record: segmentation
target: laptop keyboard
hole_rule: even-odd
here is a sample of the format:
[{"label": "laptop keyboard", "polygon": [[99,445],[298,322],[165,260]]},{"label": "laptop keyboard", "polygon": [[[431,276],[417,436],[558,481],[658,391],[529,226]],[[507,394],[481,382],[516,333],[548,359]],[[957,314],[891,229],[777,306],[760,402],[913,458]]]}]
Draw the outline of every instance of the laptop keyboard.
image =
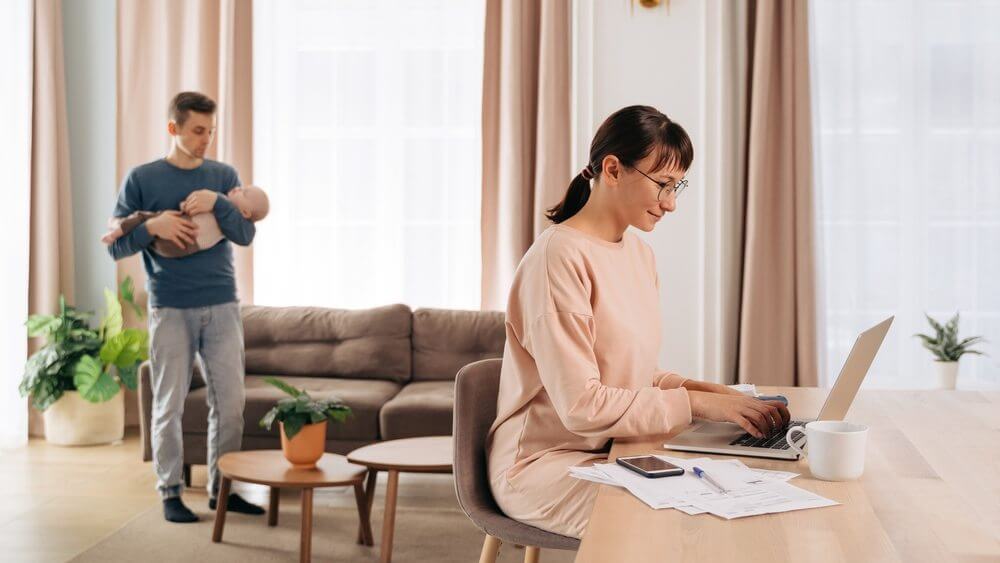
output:
[{"label": "laptop keyboard", "polygon": [[788,425],[777,430],[772,434],[757,438],[748,433],[744,433],[729,444],[742,446],[784,450],[790,447],[785,438],[787,430],[790,426],[803,425],[806,423],[799,421],[791,421]]}]

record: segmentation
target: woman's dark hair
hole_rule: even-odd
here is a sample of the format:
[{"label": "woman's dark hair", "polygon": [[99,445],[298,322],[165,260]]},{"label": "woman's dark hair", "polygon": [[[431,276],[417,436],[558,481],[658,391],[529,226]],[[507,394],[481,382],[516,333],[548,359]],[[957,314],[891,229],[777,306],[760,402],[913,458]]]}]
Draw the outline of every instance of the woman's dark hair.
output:
[{"label": "woman's dark hair", "polygon": [[688,135],[681,126],[653,107],[636,105],[623,108],[609,116],[598,129],[591,143],[588,164],[585,170],[576,175],[571,182],[563,201],[548,210],[546,216],[555,223],[561,223],[578,213],[588,200],[590,193],[590,178],[599,177],[603,160],[607,155],[615,155],[624,166],[634,167],[636,163],[656,151],[657,159],[651,170],[655,171],[670,165],[687,171],[693,159],[693,146]]}]

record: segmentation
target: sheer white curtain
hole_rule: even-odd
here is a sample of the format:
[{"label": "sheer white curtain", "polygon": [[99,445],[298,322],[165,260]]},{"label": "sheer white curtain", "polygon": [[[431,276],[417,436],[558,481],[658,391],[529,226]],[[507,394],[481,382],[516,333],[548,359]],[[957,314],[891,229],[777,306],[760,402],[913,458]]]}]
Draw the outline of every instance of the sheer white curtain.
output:
[{"label": "sheer white curtain", "polygon": [[961,310],[960,335],[984,335],[990,342],[981,347],[990,357],[964,356],[958,383],[959,388],[1000,387],[1000,111],[1000,3],[979,1],[901,0],[814,0],[812,15],[819,195],[826,339],[824,375],[828,384],[835,377],[858,331],[893,313],[898,317],[865,384],[870,387],[930,387],[933,381],[932,357],[911,335],[929,330],[923,312],[942,318]]},{"label": "sheer white curtain", "polygon": [[15,0],[3,5],[4,17],[0,18],[0,65],[8,81],[0,91],[0,108],[4,108],[5,132],[0,137],[0,170],[4,170],[4,219],[0,224],[1,267],[5,273],[0,282],[0,389],[0,412],[4,413],[4,421],[0,426],[0,448],[22,445],[27,441],[28,429],[27,401],[19,396],[18,388],[27,354],[27,339],[24,325],[28,312],[29,230],[31,182],[32,78],[32,0]]},{"label": "sheer white curtain", "polygon": [[259,224],[254,246],[255,302],[264,305],[311,305],[357,308],[401,302],[417,307],[480,308],[480,149],[483,24],[483,2],[411,0],[319,2],[262,0],[254,3],[254,178],[271,196],[271,215]]}]

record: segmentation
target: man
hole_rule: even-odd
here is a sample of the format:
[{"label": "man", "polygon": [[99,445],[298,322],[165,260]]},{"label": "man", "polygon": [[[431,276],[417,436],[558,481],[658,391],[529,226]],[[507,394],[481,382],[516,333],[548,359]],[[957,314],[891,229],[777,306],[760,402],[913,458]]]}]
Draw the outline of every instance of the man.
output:
[{"label": "man", "polygon": [[[251,244],[256,229],[223,194],[242,183],[232,166],[203,157],[215,134],[215,101],[197,92],[181,92],[170,103],[167,129],[173,141],[168,156],[132,169],[123,182],[113,216],[124,217],[138,211],[164,211],[113,242],[108,248],[115,261],[142,251],[149,295],[153,406],[151,425],[153,461],[166,520],[173,522],[193,522],[199,519],[181,500],[183,456],[181,420],[196,354],[200,356],[207,386],[208,426],[209,508],[215,508],[220,480],[216,461],[224,453],[240,449],[244,422],[243,413],[245,404],[243,331],[235,284],[234,263],[231,242],[244,246]],[[209,212],[214,215],[225,238],[213,247],[181,258],[167,258],[151,250],[155,239],[170,241],[183,248],[195,243],[198,227],[186,217]],[[262,515],[263,510],[233,493],[227,500],[228,511]]]}]

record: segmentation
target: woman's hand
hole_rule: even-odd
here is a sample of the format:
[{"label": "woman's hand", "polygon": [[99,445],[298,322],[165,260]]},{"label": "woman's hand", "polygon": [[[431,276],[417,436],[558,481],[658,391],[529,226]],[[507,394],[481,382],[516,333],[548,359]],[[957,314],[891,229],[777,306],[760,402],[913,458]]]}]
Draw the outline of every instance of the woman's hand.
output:
[{"label": "woman's hand", "polygon": [[790,416],[786,406],[779,401],[763,401],[740,394],[735,395],[727,393],[688,390],[688,393],[693,417],[722,422],[732,422],[737,424],[750,434],[758,438],[765,436],[788,424]]}]

